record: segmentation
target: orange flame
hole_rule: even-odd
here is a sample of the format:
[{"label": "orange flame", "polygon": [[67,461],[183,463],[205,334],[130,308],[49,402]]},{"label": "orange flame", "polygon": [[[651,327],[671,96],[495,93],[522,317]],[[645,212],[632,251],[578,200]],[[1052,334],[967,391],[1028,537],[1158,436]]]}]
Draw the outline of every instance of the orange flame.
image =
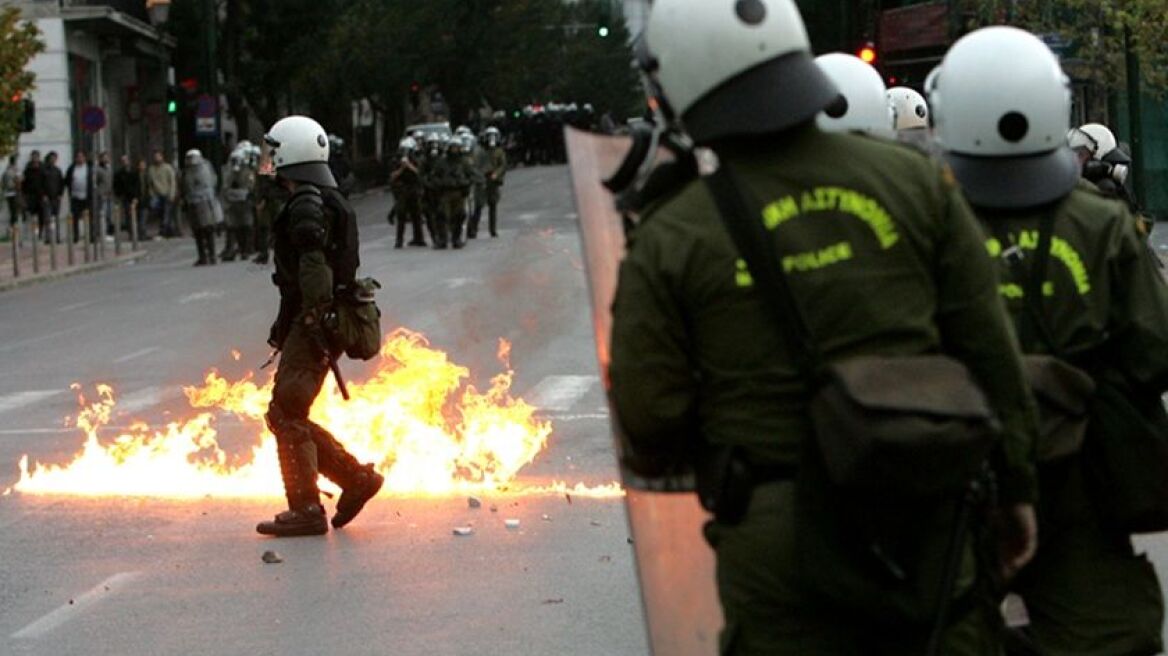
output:
[{"label": "orange flame", "polygon": [[[593,487],[555,482],[548,485],[524,485],[516,480],[517,474],[545,448],[553,427],[530,404],[511,395],[510,343],[501,339],[498,354],[505,367],[482,393],[466,382],[470,370],[451,362],[446,353],[431,347],[423,335],[400,328],[387,337],[374,373],[363,382],[350,383],[347,403],[329,382],[311,409],[310,417],[333,432],[360,461],[374,463],[387,479],[383,494],[436,496],[462,493],[497,494],[567,494],[585,497],[623,496],[623,490],[615,483]],[[183,388],[189,404],[200,412],[190,419],[172,422],[159,431],[139,422],[111,441],[99,440],[98,433],[109,424],[117,403],[112,387],[98,384],[98,399],[91,403],[80,397],[82,407],[75,424],[87,435],[84,447],[72,462],[63,466],[35,464],[30,468],[27,455],[20,459],[20,479],[7,493],[101,496],[142,496],[176,498],[227,497],[278,497],[282,490],[273,437],[263,423],[273,383],[256,384],[250,375],[232,383],[212,369],[201,387]],[[217,440],[216,411],[227,411],[255,430],[260,442],[245,456],[229,457]]]}]

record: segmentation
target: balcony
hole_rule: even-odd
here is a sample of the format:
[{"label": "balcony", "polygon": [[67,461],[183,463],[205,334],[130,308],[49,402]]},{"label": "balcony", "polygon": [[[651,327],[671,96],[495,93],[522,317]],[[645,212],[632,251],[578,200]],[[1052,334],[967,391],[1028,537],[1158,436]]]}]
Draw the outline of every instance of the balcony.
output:
[{"label": "balcony", "polygon": [[123,14],[141,21],[148,23],[149,21],[144,0],[63,0],[61,4],[65,7],[109,7]]}]

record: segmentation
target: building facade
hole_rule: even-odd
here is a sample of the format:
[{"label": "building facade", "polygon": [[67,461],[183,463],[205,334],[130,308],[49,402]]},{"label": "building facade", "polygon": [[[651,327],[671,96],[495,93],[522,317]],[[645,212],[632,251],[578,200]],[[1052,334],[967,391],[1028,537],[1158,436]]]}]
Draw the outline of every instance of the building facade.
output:
[{"label": "building facade", "polygon": [[22,164],[32,150],[58,153],[62,168],[68,164],[77,150],[93,153],[108,150],[115,159],[123,153],[142,158],[158,148],[173,157],[173,126],[166,109],[171,56],[176,40],[150,25],[144,0],[26,0],[6,3],[20,7],[24,18],[37,24],[47,48],[30,62],[29,68],[36,76],[35,87],[28,95],[36,104],[36,130],[20,136],[19,155]]}]

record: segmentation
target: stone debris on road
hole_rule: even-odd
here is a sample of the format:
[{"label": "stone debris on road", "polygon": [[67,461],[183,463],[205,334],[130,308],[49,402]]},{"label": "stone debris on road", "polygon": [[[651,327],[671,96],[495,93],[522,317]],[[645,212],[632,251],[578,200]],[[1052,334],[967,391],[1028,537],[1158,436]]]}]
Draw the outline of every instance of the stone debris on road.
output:
[{"label": "stone debris on road", "polygon": [[543,600],[541,603],[544,605],[561,604],[565,601],[562,598],[551,598]]},{"label": "stone debris on road", "polygon": [[544,514],[541,516],[541,520],[550,522],[552,519],[548,514]]},{"label": "stone debris on road", "polygon": [[469,526],[461,526],[453,528],[453,535],[458,536],[464,536],[462,537],[473,535],[474,531],[473,527]]},{"label": "stone debris on road", "polygon": [[498,512],[498,508],[497,505],[492,504],[489,508],[490,512],[494,513]]},{"label": "stone debris on road", "polygon": [[482,502],[479,498],[472,496],[467,498],[468,508],[476,509],[481,508]]},{"label": "stone debris on road", "polygon": [[602,526],[601,522],[600,522],[596,520],[592,520],[590,523],[591,526],[597,527]]},{"label": "stone debris on road", "polygon": [[520,524],[520,520],[516,518],[509,518],[504,521],[506,528],[511,529],[515,529],[519,528]]},{"label": "stone debris on road", "polygon": [[262,561],[267,564],[276,564],[284,562],[284,560],[281,555],[274,551],[270,550],[265,550],[261,557]]}]

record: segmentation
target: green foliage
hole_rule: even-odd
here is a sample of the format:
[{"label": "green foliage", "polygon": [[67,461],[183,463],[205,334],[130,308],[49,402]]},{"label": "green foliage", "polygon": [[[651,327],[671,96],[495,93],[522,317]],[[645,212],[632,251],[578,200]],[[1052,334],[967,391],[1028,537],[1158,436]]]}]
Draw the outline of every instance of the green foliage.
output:
[{"label": "green foliage", "polygon": [[44,50],[45,46],[34,23],[21,21],[19,8],[7,7],[0,11],[0,154],[6,155],[15,151],[22,111],[19,99],[34,86],[35,76],[25,69],[34,56]]},{"label": "green foliage", "polygon": [[1070,44],[1064,58],[1064,64],[1070,74],[1078,79],[1092,82],[1110,91],[1122,90],[1126,83],[1124,58],[1127,46],[1126,33],[1130,33],[1130,44],[1140,59],[1143,81],[1149,91],[1160,94],[1168,90],[1168,42],[1163,37],[1168,31],[1168,0],[1043,0],[1035,2],[1019,2],[1008,0],[962,0],[967,29],[984,25],[1006,23],[1019,26],[1039,34],[1057,34]]},{"label": "green foliage", "polygon": [[[605,0],[585,0],[572,4],[557,0],[220,0],[222,4],[220,60],[227,95],[243,98],[265,125],[291,109],[310,112],[338,131],[349,121],[350,101],[367,98],[387,120],[392,137],[407,119],[410,83],[443,93],[453,119],[460,122],[481,107],[512,109],[531,102],[592,102],[600,112],[609,107],[618,114],[637,110],[637,80],[630,67],[629,36],[617,10],[612,13],[608,38],[597,37],[596,28],[606,9],[617,6]],[[198,35],[198,26],[178,16],[179,47],[197,58],[198,38],[184,39],[183,32]]]}]

